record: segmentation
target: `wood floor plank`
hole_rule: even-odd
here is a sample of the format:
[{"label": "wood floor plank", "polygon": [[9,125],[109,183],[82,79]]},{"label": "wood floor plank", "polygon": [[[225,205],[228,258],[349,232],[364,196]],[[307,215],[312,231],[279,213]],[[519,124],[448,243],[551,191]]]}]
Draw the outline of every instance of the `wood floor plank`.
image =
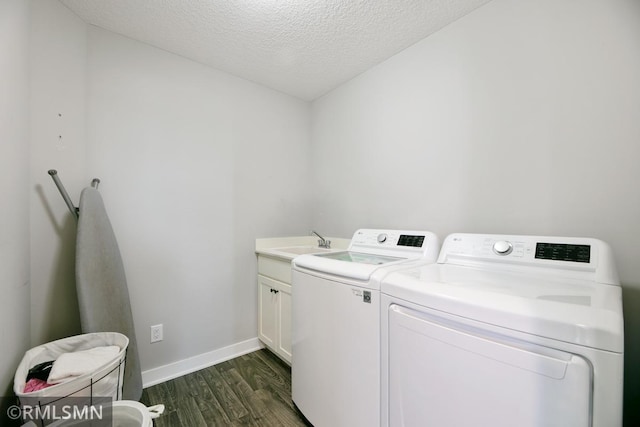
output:
[{"label": "wood floor plank", "polygon": [[267,350],[253,352],[259,362],[265,365],[269,370],[273,371],[275,376],[273,381],[269,382],[265,389],[270,390],[272,394],[289,407],[291,411],[298,413],[298,411],[292,399],[291,380],[291,368],[276,356]]},{"label": "wood floor plank", "polygon": [[234,420],[244,418],[248,413],[248,411],[236,394],[214,366],[204,370],[200,371],[201,376],[208,386],[214,396],[218,401],[223,403],[222,408],[223,411],[230,420]]},{"label": "wood floor plank", "polygon": [[310,426],[298,414],[294,412],[283,402],[278,399],[274,399],[272,394],[265,389],[256,391],[256,396],[262,400],[268,408],[274,419],[277,420],[275,425],[285,427],[297,427]]},{"label": "wood floor plank", "polygon": [[244,355],[233,359],[230,361],[234,366],[234,368],[251,388],[252,390],[256,390],[261,388],[262,384],[264,383],[256,371],[256,367],[248,355]]},{"label": "wood floor plank", "polygon": [[141,400],[141,402],[148,406],[151,406],[159,404],[164,404],[166,413],[172,412],[176,409],[173,398],[172,398],[168,388],[170,381],[169,382],[161,383],[149,388],[145,389],[148,400]]},{"label": "wood floor plank", "polygon": [[[253,353],[256,359],[260,359],[278,374],[284,378],[290,379],[291,375],[291,367],[284,362],[278,357],[269,351],[265,349],[257,351]],[[291,386],[290,381],[285,381],[288,385],[289,389]]]},{"label": "wood floor plank", "polygon": [[284,376],[279,374],[273,369],[261,358],[257,356],[254,352],[232,360],[237,370],[251,387],[255,391],[269,387],[284,389],[286,394],[286,387],[290,388],[290,372]]},{"label": "wood floor plank", "polygon": [[179,377],[167,382],[163,383],[165,390],[166,398],[173,402],[177,402],[180,397],[184,396],[185,392],[183,384],[183,380]]},{"label": "wood floor plank", "polygon": [[235,367],[234,364],[234,359],[230,359],[232,360],[228,360],[215,365],[216,369],[220,372],[221,372],[225,371],[229,369],[233,369]]},{"label": "wood floor plank", "polygon": [[310,426],[296,409],[291,399],[291,368],[267,350],[260,350],[145,389],[141,401],[146,405],[165,404],[165,414],[155,420],[155,427],[243,426],[260,426],[264,427],[281,426],[289,427]]},{"label": "wood floor plank", "polygon": [[223,405],[209,386],[204,376],[207,370],[203,370],[189,375],[191,380],[198,383],[198,388],[200,392],[196,399],[196,402],[203,416],[209,425],[229,425],[232,419],[236,419],[234,414],[230,419],[225,410],[225,406],[228,406],[226,401],[222,400],[226,404]]},{"label": "wood floor plank", "polygon": [[[247,409],[250,414],[240,419],[246,425],[270,425],[269,422],[274,422],[268,409],[262,400],[256,395],[254,391],[248,383],[246,378],[241,375],[236,369],[230,369],[221,373],[225,380],[231,387]],[[263,422],[266,424],[261,424]]]},{"label": "wood floor plank", "polygon": [[182,426],[187,427],[207,427],[207,423],[204,418],[193,396],[187,396],[180,399],[176,412]]},{"label": "wood floor plank", "polygon": [[209,427],[228,426],[232,424],[233,420],[226,415],[223,405],[214,398],[209,400],[198,397],[199,398],[194,398],[202,416]]},{"label": "wood floor plank", "polygon": [[255,358],[251,362],[256,371],[256,376],[260,378],[264,384],[284,389],[290,389],[290,378],[291,376],[290,371],[284,371],[281,366],[276,365],[275,361],[266,359],[255,355]]},{"label": "wood floor plank", "polygon": [[166,412],[168,411],[164,410],[166,411],[158,418],[154,420],[154,427],[186,427],[188,426],[183,426],[178,416],[177,411]]},{"label": "wood floor plank", "polygon": [[172,396],[175,398],[182,398],[188,396],[195,397],[199,395],[200,391],[197,384],[194,384],[191,380],[191,373],[177,378],[176,377],[173,381],[174,386],[172,390]]},{"label": "wood floor plank", "polygon": [[142,402],[148,401],[149,400],[148,393],[148,389],[143,389],[140,400]]}]

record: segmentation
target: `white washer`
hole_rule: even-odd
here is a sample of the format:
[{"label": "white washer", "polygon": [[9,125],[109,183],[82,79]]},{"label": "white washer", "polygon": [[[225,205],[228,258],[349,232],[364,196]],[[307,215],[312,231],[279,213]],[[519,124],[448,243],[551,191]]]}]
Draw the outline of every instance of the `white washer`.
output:
[{"label": "white washer", "polygon": [[355,232],[347,251],[299,256],[293,260],[292,285],[292,391],[293,401],[308,420],[316,427],[337,427],[378,426],[380,422],[380,304],[379,291],[380,279],[389,271],[411,262],[435,262],[439,245],[437,237],[432,233],[424,231],[408,231],[363,229]]},{"label": "white washer", "polygon": [[621,289],[609,247],[602,241],[585,238],[452,234],[445,239],[437,264],[397,271],[386,276],[381,285],[382,313],[382,426],[399,426],[590,426],[601,427],[620,426],[622,422],[623,350],[623,322]]}]

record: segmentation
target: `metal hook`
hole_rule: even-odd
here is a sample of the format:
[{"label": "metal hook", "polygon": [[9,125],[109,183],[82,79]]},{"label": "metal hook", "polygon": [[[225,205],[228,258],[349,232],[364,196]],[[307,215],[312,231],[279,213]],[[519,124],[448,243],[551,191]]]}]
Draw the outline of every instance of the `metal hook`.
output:
[{"label": "metal hook", "polygon": [[75,207],[65,188],[64,187],[59,178],[56,170],[53,169],[48,171],[49,174],[52,178],[55,184],[56,185],[69,209],[76,219],[80,218],[79,217],[79,208]]}]

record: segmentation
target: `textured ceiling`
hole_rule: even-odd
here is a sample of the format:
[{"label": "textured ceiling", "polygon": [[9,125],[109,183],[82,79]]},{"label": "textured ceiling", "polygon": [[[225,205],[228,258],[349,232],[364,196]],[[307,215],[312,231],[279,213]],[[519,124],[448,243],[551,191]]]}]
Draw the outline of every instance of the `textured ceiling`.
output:
[{"label": "textured ceiling", "polygon": [[489,1],[482,0],[59,0],[86,22],[146,43],[305,100],[313,100],[362,72],[386,59]]}]

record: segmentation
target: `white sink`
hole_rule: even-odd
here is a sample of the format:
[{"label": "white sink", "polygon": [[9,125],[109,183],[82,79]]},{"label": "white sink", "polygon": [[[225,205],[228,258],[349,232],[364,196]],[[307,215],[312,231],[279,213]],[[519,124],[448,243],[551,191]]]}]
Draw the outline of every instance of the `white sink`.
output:
[{"label": "white sink", "polygon": [[282,252],[299,255],[306,254],[318,253],[323,252],[330,252],[330,249],[322,248],[315,246],[292,246],[294,247],[273,248],[274,251]]}]

